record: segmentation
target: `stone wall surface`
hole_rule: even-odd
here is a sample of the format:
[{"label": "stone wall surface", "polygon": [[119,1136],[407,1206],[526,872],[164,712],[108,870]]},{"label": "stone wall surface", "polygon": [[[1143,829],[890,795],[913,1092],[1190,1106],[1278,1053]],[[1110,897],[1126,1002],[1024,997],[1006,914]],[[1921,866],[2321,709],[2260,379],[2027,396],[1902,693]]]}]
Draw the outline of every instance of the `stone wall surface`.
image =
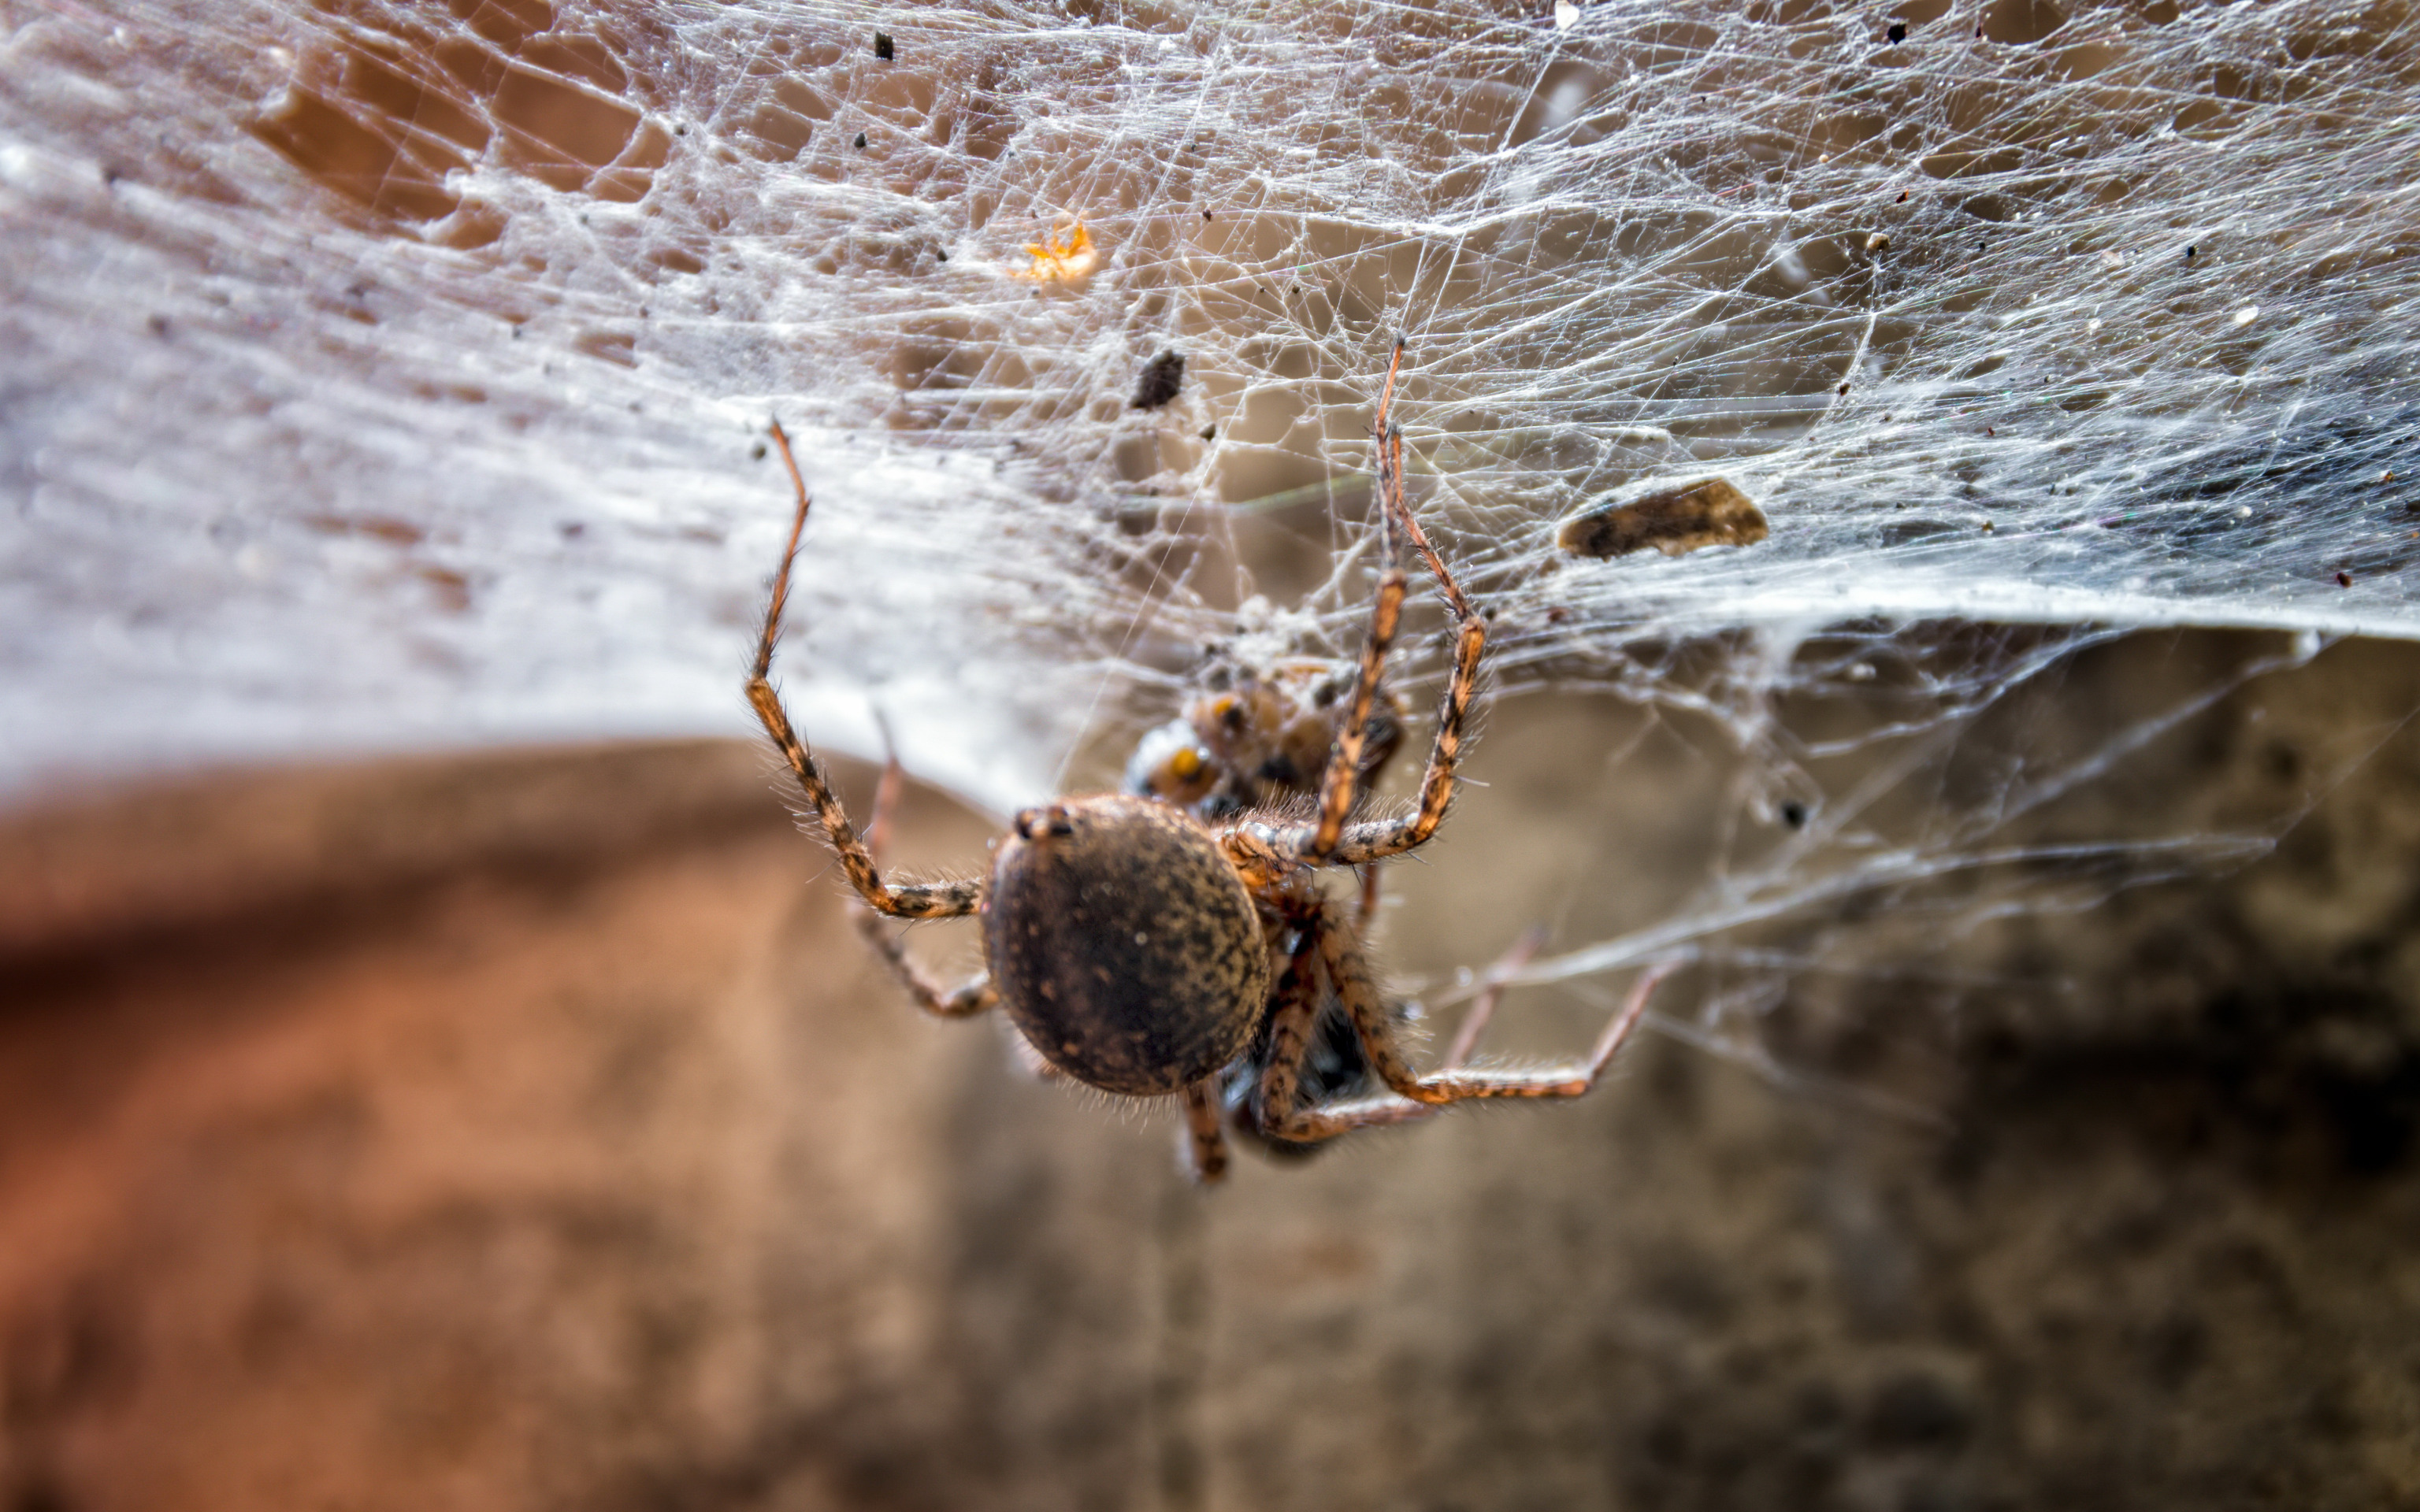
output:
[{"label": "stone wall surface", "polygon": [[[0,894],[0,1505],[22,1512],[156,1508],[1189,1508],[2420,1506],[2420,976],[2413,940],[2420,742],[2397,733],[2260,863],[1932,946],[1986,983],[1948,1011],[1889,975],[1805,978],[1766,1026],[1773,1072],[1652,1034],[1579,1106],[1466,1110],[1280,1167],[1247,1157],[1224,1189],[1199,1194],[1176,1176],[1172,1120],[1027,1079],[992,1026],[921,1019],[851,938],[836,871],[789,825],[758,751],[718,744],[544,753],[208,778],[8,821]],[[1399,870],[1384,956],[1405,972],[1485,963],[1535,917],[1581,930],[1648,909],[1718,774],[1681,744],[1637,746],[1614,794],[1590,778],[1639,728],[1623,708],[1530,698],[1497,709],[1474,787],[1430,867]],[[2354,643],[2221,709],[2169,760],[2092,802],[2219,807],[2293,768],[2301,744],[2346,719],[2420,705],[2420,656]],[[2094,652],[2066,683],[2071,717],[2163,671],[2198,678],[2232,643],[2188,636]],[[898,824],[905,863],[974,862],[988,825],[918,791]],[[1629,839],[1629,894],[1567,898],[1579,801]],[[1586,1042],[1598,1011],[1528,993],[1506,1004],[1507,1043],[1532,1053]],[[970,932],[913,931],[919,952],[964,964]]]}]

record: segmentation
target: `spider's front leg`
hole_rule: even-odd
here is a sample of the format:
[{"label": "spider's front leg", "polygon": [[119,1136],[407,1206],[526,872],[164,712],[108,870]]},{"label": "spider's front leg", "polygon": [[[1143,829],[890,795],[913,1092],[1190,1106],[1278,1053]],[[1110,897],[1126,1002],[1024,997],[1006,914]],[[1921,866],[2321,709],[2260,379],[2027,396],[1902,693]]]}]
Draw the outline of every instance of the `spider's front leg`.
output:
[{"label": "spider's front leg", "polygon": [[752,675],[746,686],[748,699],[815,812],[826,839],[837,854],[852,887],[869,906],[887,916],[908,918],[961,917],[974,912],[981,899],[981,884],[970,881],[892,885],[885,881],[813,751],[795,731],[768,677],[787,594],[790,573],[810,508],[810,498],[785,433],[776,422],[770,430],[794,484],[798,502],[793,528],[774,581]]},{"label": "spider's front leg", "polygon": [[[1404,348],[1399,340],[1382,394],[1375,427],[1383,566],[1362,650],[1355,689],[1322,780],[1316,827],[1290,838],[1291,850],[1305,863],[1358,865],[1400,854],[1425,842],[1439,825],[1451,800],[1455,774],[1475,694],[1486,633],[1485,622],[1469,602],[1404,501],[1402,432],[1388,421],[1392,393]],[[1435,579],[1456,625],[1454,668],[1438,711],[1437,727],[1415,813],[1404,819],[1348,825],[1371,711],[1387,656],[1397,630],[1407,585],[1400,553],[1408,543]]]},{"label": "spider's front leg", "polygon": [[1642,1017],[1652,993],[1669,966],[1650,967],[1606,1027],[1586,1060],[1525,1070],[1473,1070],[1453,1063],[1425,1077],[1414,1072],[1396,1040],[1395,1028],[1362,952],[1357,933],[1331,910],[1325,910],[1311,926],[1312,941],[1324,972],[1352,1018],[1370,1065],[1394,1095],[1306,1109],[1295,1107],[1301,1048],[1289,1042],[1290,1055],[1273,1057],[1263,1085],[1264,1116],[1280,1137],[1308,1142],[1328,1138],[1354,1129],[1419,1119],[1451,1103],[1481,1098],[1575,1098],[1590,1091]]},{"label": "spider's front leg", "polygon": [[1398,339],[1380,400],[1374,429],[1383,563],[1361,650],[1356,682],[1319,787],[1319,819],[1313,831],[1296,841],[1295,849],[1303,860],[1319,865],[1337,848],[1356,795],[1371,714],[1388,654],[1397,630],[1407,584],[1396,532],[1397,511],[1388,501],[1400,491],[1400,440],[1388,424],[1392,395],[1404,345]]},{"label": "spider's front leg", "polygon": [[1321,855],[1335,864],[1357,866],[1409,851],[1425,842],[1440,825],[1452,799],[1456,773],[1476,693],[1486,637],[1486,623],[1468,600],[1403,499],[1401,431],[1393,431],[1381,443],[1389,459],[1382,471],[1388,515],[1430,571],[1455,622],[1454,665],[1439,706],[1430,759],[1422,776],[1418,809],[1408,817],[1344,825],[1333,847]]}]

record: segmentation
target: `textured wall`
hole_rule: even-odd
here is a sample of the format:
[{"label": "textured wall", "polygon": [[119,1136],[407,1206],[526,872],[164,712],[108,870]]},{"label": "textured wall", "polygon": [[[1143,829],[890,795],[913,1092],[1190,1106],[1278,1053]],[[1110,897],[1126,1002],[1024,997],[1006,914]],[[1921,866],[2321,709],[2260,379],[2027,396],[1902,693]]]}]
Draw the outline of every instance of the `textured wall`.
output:
[{"label": "textured wall", "polygon": [[[10,824],[0,1003],[0,1504],[11,1507],[1220,1507],[2394,1505],[2420,1500],[2420,1173],[2411,1137],[2420,1082],[2412,947],[2420,748],[2398,734],[2272,857],[2231,878],[2136,890],[2081,916],[2035,918],[1799,986],[1764,1026],[1778,1076],[1655,1034],[1582,1106],[1481,1111],[1367,1138],[1291,1170],[1247,1159],[1225,1190],[1197,1195],[1175,1177],[1173,1126],[1024,1079],[989,1026],[924,1022],[895,998],[846,930],[835,877],[784,822],[752,749],[708,745],[225,777]],[[1484,959],[1552,902],[1580,779],[1641,728],[1600,706],[1516,700],[1498,710],[1475,788],[1431,866],[1396,869],[1388,958],[1407,971]],[[2216,713],[2152,776],[2100,802],[2224,806],[2373,701],[2411,702],[2420,657],[2355,644]],[[1721,779],[1687,744],[1645,731],[1644,782],[1603,801],[1636,843],[1636,898],[1586,907],[1652,906],[1662,854],[1689,846],[1693,786]],[[2234,653],[2217,637],[2098,653],[2068,683],[2072,716]],[[985,826],[924,795],[903,816],[907,860],[976,856]],[[1595,1009],[1516,994],[1506,1040],[1531,1050],[1583,1042]],[[1685,1024],[1701,986],[1684,972],[1665,1007]]]}]

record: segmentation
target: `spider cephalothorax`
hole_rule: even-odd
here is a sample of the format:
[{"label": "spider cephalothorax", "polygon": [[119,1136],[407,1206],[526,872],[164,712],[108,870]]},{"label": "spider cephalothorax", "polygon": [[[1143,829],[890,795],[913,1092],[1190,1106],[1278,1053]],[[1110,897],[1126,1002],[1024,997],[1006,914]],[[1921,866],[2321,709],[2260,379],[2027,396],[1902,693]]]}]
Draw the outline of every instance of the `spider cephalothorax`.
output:
[{"label": "spider cephalothorax", "polygon": [[[1046,1067],[1118,1095],[1176,1097],[1184,1110],[1195,1173],[1215,1180],[1226,1166],[1222,1118],[1272,1149],[1301,1149],[1354,1129],[1412,1119],[1467,1098],[1575,1097],[1589,1090],[1642,1012],[1654,976],[1644,978],[1583,1062],[1530,1070],[1468,1069],[1460,1063],[1483,1012],[1475,1010],[1439,1070],[1419,1074],[1402,1053],[1399,1017],[1379,990],[1361,946],[1369,892],[1358,918],[1328,898],[1317,881],[1323,868],[1367,868],[1426,842],[1450,803],[1486,628],[1404,502],[1401,432],[1388,424],[1401,345],[1381,395],[1375,430],[1383,563],[1368,631],[1349,684],[1282,670],[1198,702],[1161,745],[1137,752],[1137,793],[1072,796],[1019,813],[984,881],[889,883],[769,684],[770,661],[810,499],[784,434],[772,430],[797,487],[797,513],[762,632],[747,695],[798,781],[872,919],[983,916],[987,975],[952,991],[930,980],[887,933],[868,934],[920,1006],[936,1014],[966,1017],[1000,1005]],[[1401,714],[1380,684],[1406,594],[1405,548],[1422,559],[1454,620],[1454,659],[1415,810],[1399,818],[1353,818],[1358,789],[1400,739]],[[1276,791],[1314,794],[1316,810],[1295,822],[1248,807]],[[1193,792],[1192,779],[1215,766],[1215,780]]]}]

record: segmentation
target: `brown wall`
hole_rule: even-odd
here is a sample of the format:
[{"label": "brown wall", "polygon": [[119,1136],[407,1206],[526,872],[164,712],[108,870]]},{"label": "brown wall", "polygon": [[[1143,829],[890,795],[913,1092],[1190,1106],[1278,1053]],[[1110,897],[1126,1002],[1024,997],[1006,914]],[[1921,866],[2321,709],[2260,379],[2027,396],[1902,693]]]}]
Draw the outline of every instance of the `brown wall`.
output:
[{"label": "brown wall", "polygon": [[[0,841],[0,1505],[14,1509],[407,1507],[2420,1506],[2420,753],[2397,733],[2269,859],[2239,873],[2127,893],[1900,961],[1956,961],[1976,984],[1954,995],[1876,967],[1801,979],[1761,1041],[1778,1071],[1650,1035],[1579,1107],[1468,1112],[1365,1138],[1292,1169],[1245,1159],[1226,1189],[1202,1194],[1177,1177],[1164,1115],[1034,1083],[1016,1070],[994,1026],[921,1019],[872,968],[811,841],[792,832],[753,748],[707,744],[247,774],[18,817]],[[1590,775],[1638,730],[1621,708],[1516,699],[1499,708],[1476,788],[1428,868],[1399,870],[1388,955],[1400,970],[1483,963],[1530,917],[1575,918],[1572,929],[1652,908],[1721,781],[1682,742],[1635,751],[1617,802]],[[2238,695],[2212,734],[2106,802],[2211,802],[2352,713],[2420,705],[2420,656],[2392,646],[2333,650],[2288,684]],[[1600,917],[1556,913],[1598,856],[1570,856],[1581,798],[1632,841]],[[985,826],[934,795],[916,794],[900,827],[908,861],[978,857]],[[2101,697],[2194,655],[2173,641],[2122,647],[2077,668],[2065,704],[2078,718]],[[1546,995],[1515,995],[1509,1041],[1528,1050],[1584,1042],[1596,1011]],[[912,936],[920,951],[965,949],[944,925]]]}]

